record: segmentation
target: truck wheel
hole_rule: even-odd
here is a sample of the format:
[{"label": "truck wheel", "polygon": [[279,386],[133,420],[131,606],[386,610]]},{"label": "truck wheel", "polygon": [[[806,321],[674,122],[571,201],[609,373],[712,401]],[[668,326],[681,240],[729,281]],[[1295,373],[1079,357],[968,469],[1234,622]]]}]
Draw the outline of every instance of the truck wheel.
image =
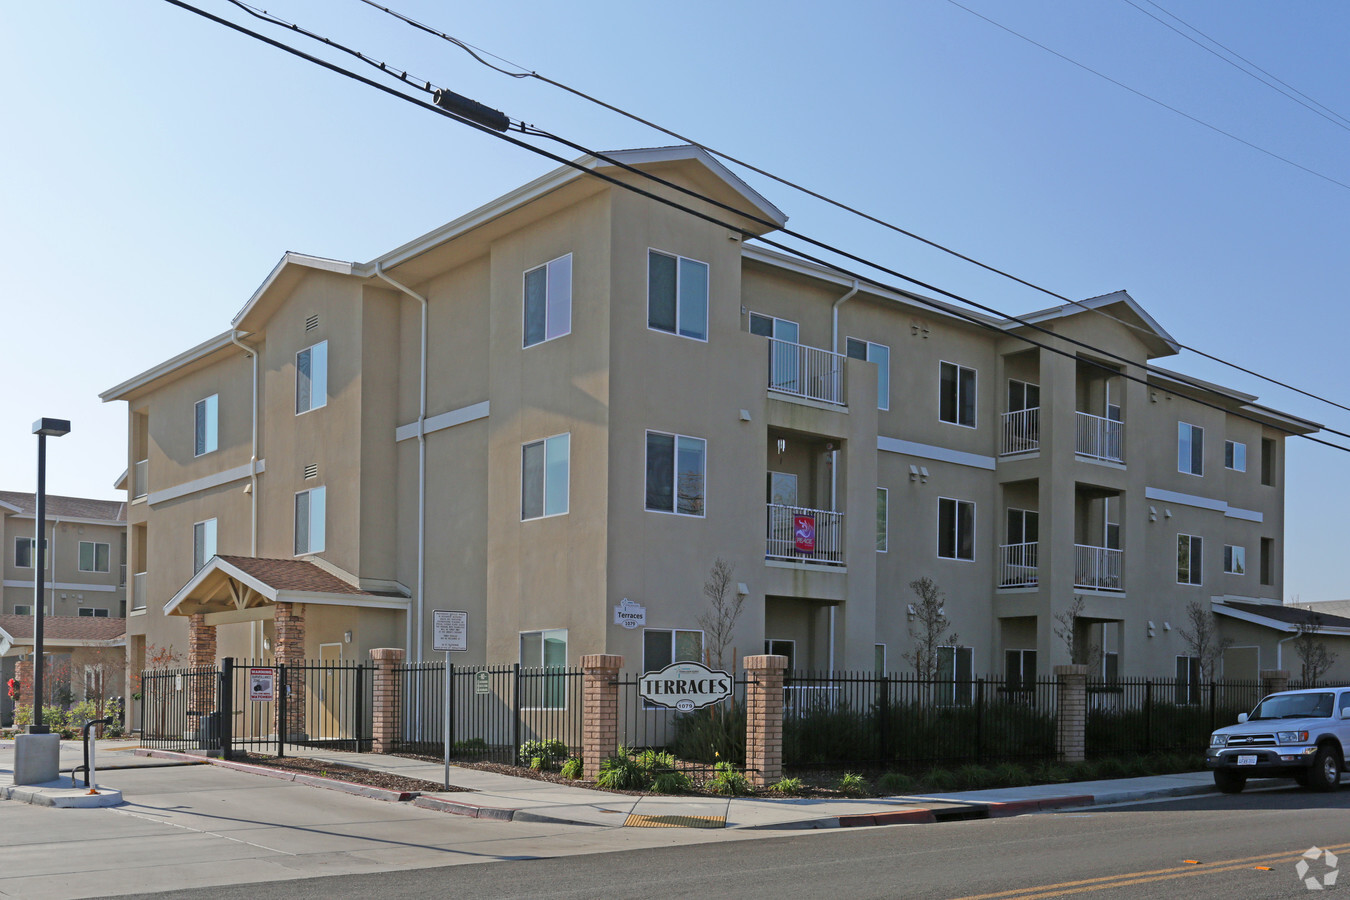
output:
[{"label": "truck wheel", "polygon": [[1335,790],[1339,786],[1342,763],[1338,751],[1330,745],[1323,745],[1319,750],[1314,759],[1313,765],[1309,771],[1309,787],[1317,791],[1326,792]]},{"label": "truck wheel", "polygon": [[1221,792],[1234,794],[1239,793],[1245,788],[1246,776],[1237,774],[1227,770],[1217,769],[1214,772],[1214,780],[1217,787]]}]

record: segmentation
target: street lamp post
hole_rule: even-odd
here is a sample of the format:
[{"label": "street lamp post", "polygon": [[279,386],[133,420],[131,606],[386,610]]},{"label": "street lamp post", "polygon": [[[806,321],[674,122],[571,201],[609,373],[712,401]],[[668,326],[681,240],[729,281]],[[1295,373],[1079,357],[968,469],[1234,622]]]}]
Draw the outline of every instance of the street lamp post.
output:
[{"label": "street lamp post", "polygon": [[37,469],[35,554],[34,613],[33,715],[29,728],[29,734],[47,734],[50,730],[43,720],[42,709],[44,659],[44,626],[46,538],[45,520],[46,442],[47,437],[60,437],[70,432],[70,421],[43,417],[33,424],[32,432],[38,436],[38,460]]}]

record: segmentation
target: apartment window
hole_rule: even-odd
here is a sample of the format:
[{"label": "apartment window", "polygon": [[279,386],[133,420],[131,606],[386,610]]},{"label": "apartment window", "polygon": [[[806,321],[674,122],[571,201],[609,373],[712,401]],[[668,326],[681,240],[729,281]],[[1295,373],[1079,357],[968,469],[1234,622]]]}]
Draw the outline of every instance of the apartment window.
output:
[{"label": "apartment window", "polygon": [[940,385],[939,412],[941,421],[972,428],[976,427],[976,407],[977,373],[974,369],[943,361],[940,365]]},{"label": "apartment window", "polygon": [[706,441],[696,437],[648,431],[646,435],[645,494],[645,506],[646,510],[703,517],[705,509],[705,483]]},{"label": "apartment window", "polygon": [[1245,575],[1245,546],[1224,545],[1224,572],[1230,574]]},{"label": "apartment window", "polygon": [[776,317],[752,312],[749,316],[750,329],[751,333],[795,344],[799,342],[799,326],[796,322]]},{"label": "apartment window", "polygon": [[296,358],[296,415],[327,405],[328,361],[328,342],[324,341],[300,351]]},{"label": "apartment window", "polygon": [[320,552],[325,549],[326,527],[326,487],[317,487],[312,489],[296,493],[295,510],[295,556]]},{"label": "apartment window", "polygon": [[1202,539],[1198,536],[1178,534],[1178,547],[1177,584],[1202,585]]},{"label": "apartment window", "polygon": [[887,661],[886,652],[886,645],[883,643],[874,644],[874,671],[878,674],[885,674]]},{"label": "apartment window", "polygon": [[82,541],[79,543],[78,558],[78,569],[82,572],[106,573],[110,571],[110,547],[109,543]]},{"label": "apartment window", "polygon": [[522,667],[537,670],[524,675],[520,686],[523,706],[527,708],[544,709],[566,709],[567,632],[564,628],[538,631],[522,632],[520,636],[520,663]]},{"label": "apartment window", "polygon": [[215,451],[218,446],[218,395],[212,395],[199,401],[195,405],[195,443],[194,456],[200,456]]},{"label": "apartment window", "polygon": [[1274,573],[1273,569],[1274,559],[1274,538],[1260,538],[1260,583],[1264,586],[1274,585]]},{"label": "apartment window", "polygon": [[1008,412],[1017,412],[1039,408],[1039,385],[1009,379],[1008,388]]},{"label": "apartment window", "polygon": [[216,553],[217,520],[214,518],[193,524],[193,551],[194,573],[199,572]]},{"label": "apartment window", "polygon": [[1241,472],[1246,472],[1246,444],[1241,442],[1225,441],[1225,468]]},{"label": "apartment window", "polygon": [[1037,651],[1028,649],[1005,650],[1005,687],[1008,692],[1034,691],[1037,678]]},{"label": "apartment window", "polygon": [[652,329],[706,341],[708,332],[709,266],[705,263],[649,249],[648,264],[648,325]]},{"label": "apartment window", "polygon": [[1102,676],[1104,681],[1108,684],[1117,684],[1119,681],[1119,656],[1118,652],[1112,651],[1105,651],[1102,656]]},{"label": "apartment window", "polygon": [[1263,485],[1271,486],[1275,485],[1276,467],[1276,440],[1263,438],[1261,442],[1261,481]]},{"label": "apartment window", "polygon": [[34,564],[35,539],[31,537],[19,537],[15,539],[14,562],[15,566],[21,568],[32,568]]},{"label": "apartment window", "polygon": [[1201,476],[1203,475],[1203,428],[1180,421],[1178,428],[1178,472]]},{"label": "apartment window", "polygon": [[572,255],[568,254],[529,271],[524,274],[523,305],[524,333],[523,346],[527,347],[570,333],[572,296]]},{"label": "apartment window", "polygon": [[864,360],[876,364],[878,373],[878,410],[889,410],[889,346],[850,337],[846,339],[846,355],[850,358]]},{"label": "apartment window", "polygon": [[566,514],[569,509],[569,480],[570,434],[562,434],[539,441],[524,444],[522,448],[522,497],[521,516],[523,520]]},{"label": "apartment window", "polygon": [[938,703],[970,704],[973,696],[973,647],[938,647],[938,668],[935,687],[935,695]]},{"label": "apartment window", "polygon": [[1195,704],[1199,702],[1200,668],[1200,658],[1192,656],[1177,656],[1176,661],[1176,674],[1175,703],[1179,705]]},{"label": "apartment window", "polygon": [[786,657],[788,661],[785,671],[790,672],[795,669],[795,641],[782,639],[765,639],[765,655],[780,655]]},{"label": "apartment window", "polygon": [[701,662],[703,658],[703,632],[695,630],[660,629],[646,628],[643,635],[643,672],[657,671],[675,662]]},{"label": "apartment window", "polygon": [[886,553],[888,549],[888,490],[883,488],[876,488],[877,503],[876,510],[876,552]]},{"label": "apartment window", "polygon": [[1039,516],[1037,511],[1012,508],[1007,509],[1007,543],[1011,545],[1032,544],[1038,543],[1038,524]]},{"label": "apartment window", "polygon": [[83,607],[78,610],[78,617],[91,617],[104,618],[109,617],[109,610],[106,608],[85,608]]},{"label": "apartment window", "polygon": [[943,558],[970,561],[974,561],[974,542],[975,504],[971,502],[947,498],[939,498],[938,545],[938,557]]},{"label": "apartment window", "polygon": [[32,605],[22,605],[16,604],[14,607],[14,615],[21,616],[25,616],[32,615]]}]

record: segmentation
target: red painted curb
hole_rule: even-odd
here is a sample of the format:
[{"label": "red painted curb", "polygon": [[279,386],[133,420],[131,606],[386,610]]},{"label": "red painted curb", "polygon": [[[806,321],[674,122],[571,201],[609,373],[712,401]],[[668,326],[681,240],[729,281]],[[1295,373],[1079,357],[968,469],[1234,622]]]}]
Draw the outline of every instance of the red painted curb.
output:
[{"label": "red painted curb", "polygon": [[936,822],[936,817],[931,809],[923,808],[916,808],[907,810],[883,813],[843,815],[838,817],[838,827],[844,828],[853,827],[865,827],[896,824],[915,823],[927,824]]},{"label": "red painted curb", "polygon": [[1091,806],[1095,800],[1094,795],[1075,795],[1048,799],[1040,801],[1040,809],[1051,809],[1067,807]]},{"label": "red painted curb", "polygon": [[993,802],[986,804],[990,818],[1007,817],[1037,811],[1041,808],[1040,801],[1032,800],[1019,800],[1021,801]]}]

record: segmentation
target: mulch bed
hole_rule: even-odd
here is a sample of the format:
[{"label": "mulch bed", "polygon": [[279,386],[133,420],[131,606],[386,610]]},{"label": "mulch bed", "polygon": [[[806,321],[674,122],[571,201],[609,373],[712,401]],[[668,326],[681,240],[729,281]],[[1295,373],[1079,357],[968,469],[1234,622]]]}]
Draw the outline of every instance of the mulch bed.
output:
[{"label": "mulch bed", "polygon": [[[412,778],[305,757],[285,757],[265,756],[251,753],[237,754],[233,757],[235,761],[304,774],[330,778],[341,781],[402,792],[443,793],[448,791],[441,783]],[[468,791],[469,789],[451,786],[449,792]]]}]

